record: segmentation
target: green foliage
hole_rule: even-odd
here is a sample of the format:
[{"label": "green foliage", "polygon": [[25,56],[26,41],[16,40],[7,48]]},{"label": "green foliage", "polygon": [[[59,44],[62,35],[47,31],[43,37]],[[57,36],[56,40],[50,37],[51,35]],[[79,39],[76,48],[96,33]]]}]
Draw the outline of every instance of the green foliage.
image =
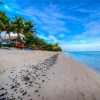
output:
[{"label": "green foliage", "polygon": [[34,42],[34,37],[33,36],[29,36],[28,38],[27,36],[26,43],[26,47],[29,47],[36,44]]},{"label": "green foliage", "polygon": [[12,47],[14,46],[11,44],[4,44],[6,45],[2,45],[2,46],[11,48]]},{"label": "green foliage", "polygon": [[0,32],[3,31],[5,31],[5,26],[9,23],[9,19],[6,14],[5,12],[0,11]]},{"label": "green foliage", "polygon": [[59,45],[57,44],[59,43],[55,43],[53,46],[53,51],[62,51]]},{"label": "green foliage", "polygon": [[24,23],[23,25],[24,22],[24,18],[19,17],[15,17],[15,19],[16,20],[12,21],[13,26],[15,27],[14,32],[19,33],[21,33],[23,30]]},{"label": "green foliage", "polygon": [[2,44],[0,41],[0,46],[1,48]]},{"label": "green foliage", "polygon": [[44,47],[44,49],[49,51],[53,51],[53,47],[52,44],[45,44]]},{"label": "green foliage", "polygon": [[27,36],[31,36],[36,33],[35,26],[36,25],[33,25],[31,21],[26,21],[24,24],[24,28],[23,33]]},{"label": "green foliage", "polygon": [[25,21],[24,18],[20,17],[15,17],[15,18],[12,22],[6,14],[5,12],[0,11],[0,34],[2,31],[6,31],[6,32],[9,36],[10,44],[6,46],[11,47],[12,47],[11,42],[10,36],[10,32],[18,33],[17,34],[18,36],[18,40],[17,41],[22,43],[21,39],[20,38],[19,34],[24,34],[27,39],[26,38],[26,42],[25,44],[26,48],[32,48],[38,50],[38,49],[41,50],[56,51],[62,51],[60,47],[57,43],[55,44],[50,44],[45,41],[45,40],[40,38],[36,36],[36,31],[34,23],[33,25],[31,21]]},{"label": "green foliage", "polygon": [[39,49],[50,51],[62,51],[58,44],[57,43],[53,45],[46,42],[45,41],[45,40],[37,37],[31,36],[27,38],[26,45],[27,47],[31,47],[36,50]]},{"label": "green foliage", "polygon": [[0,5],[3,5],[4,3],[0,1]]},{"label": "green foliage", "polygon": [[15,19],[16,20],[12,21],[12,23],[14,27],[13,33],[14,32],[18,34],[18,41],[21,42],[19,35],[19,34],[23,34],[26,36],[24,37],[30,38],[31,35],[32,37],[33,33],[34,35],[36,31],[35,30],[35,25],[31,23],[33,22],[29,21],[25,21],[24,18],[20,17],[15,17]]}]

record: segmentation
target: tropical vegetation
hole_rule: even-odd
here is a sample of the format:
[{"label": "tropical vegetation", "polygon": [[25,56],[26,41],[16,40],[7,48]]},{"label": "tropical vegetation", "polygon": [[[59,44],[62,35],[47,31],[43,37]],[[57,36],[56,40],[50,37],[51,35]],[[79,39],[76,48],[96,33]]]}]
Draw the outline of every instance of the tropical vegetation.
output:
[{"label": "tropical vegetation", "polygon": [[[40,38],[36,36],[36,29],[34,24],[30,21],[26,21],[23,17],[19,17],[15,16],[13,20],[12,20],[7,16],[5,12],[1,11],[0,12],[0,38],[2,41],[2,37],[1,35],[3,31],[7,32],[5,33],[8,34],[10,43],[11,45],[11,38],[10,34],[11,32],[16,33],[18,37],[17,40],[18,42],[23,43],[20,38],[19,34],[23,34],[26,38],[25,43],[24,43],[26,48],[38,49],[51,51],[61,51],[61,49],[59,45],[57,44],[59,43],[53,44],[47,43],[45,40]],[[3,5],[2,1],[1,3],[0,1],[0,5]],[[1,40],[0,42],[0,46],[2,46]]]},{"label": "tropical vegetation", "polygon": [[0,5],[4,4],[2,3],[4,2],[0,2]]}]

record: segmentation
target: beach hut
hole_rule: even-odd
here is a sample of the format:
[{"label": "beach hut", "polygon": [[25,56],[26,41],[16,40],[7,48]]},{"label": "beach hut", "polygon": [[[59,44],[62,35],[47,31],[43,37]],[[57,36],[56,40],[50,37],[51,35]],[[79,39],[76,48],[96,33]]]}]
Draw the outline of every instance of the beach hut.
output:
[{"label": "beach hut", "polygon": [[26,37],[24,35],[20,34],[19,35],[20,41],[19,43],[17,34],[15,34],[11,32],[10,37],[10,38],[9,40],[9,36],[6,36],[2,37],[2,45],[6,45],[11,44],[16,47],[20,48],[24,48],[26,46],[24,46],[26,39]]}]

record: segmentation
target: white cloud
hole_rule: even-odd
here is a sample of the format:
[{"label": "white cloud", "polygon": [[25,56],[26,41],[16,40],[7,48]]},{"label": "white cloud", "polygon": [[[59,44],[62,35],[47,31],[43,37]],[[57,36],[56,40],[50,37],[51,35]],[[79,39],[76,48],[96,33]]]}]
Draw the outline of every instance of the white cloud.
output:
[{"label": "white cloud", "polygon": [[73,11],[77,12],[86,13],[92,13],[96,11],[94,10],[92,10],[79,8],[80,9],[76,9]]},{"label": "white cloud", "polygon": [[[86,30],[82,33],[74,37],[76,38],[73,39],[80,40],[85,40],[83,42],[85,41],[85,43],[83,43],[77,44],[79,45],[73,44],[75,45],[70,48],[70,49],[74,50],[75,47],[75,50],[88,50],[92,51],[90,50],[95,51],[100,51],[100,19],[97,18],[100,18],[100,14],[99,16],[100,13],[98,9],[97,11],[95,11],[91,12],[90,16],[89,16],[85,19],[83,20],[84,30]],[[64,46],[65,48],[67,47],[65,46]]]},{"label": "white cloud", "polygon": [[52,35],[46,36],[42,35],[38,35],[38,37],[43,38],[43,39],[48,41],[50,43],[58,43],[59,41],[56,37]]},{"label": "white cloud", "polygon": [[61,38],[65,37],[65,34],[61,33],[63,34],[59,34],[59,38],[60,36]]},{"label": "white cloud", "polygon": [[[44,8],[39,9],[35,7],[28,7],[25,9],[20,8],[19,5],[15,4],[17,5],[12,7],[6,6],[5,8],[10,11],[13,10],[10,8],[16,8],[16,12],[22,15],[26,15],[26,16],[31,18],[38,26],[40,29],[41,30],[46,31],[48,35],[49,33],[48,37],[44,35],[38,36],[42,38],[43,38],[48,41],[54,43],[58,42],[61,46],[63,49],[70,50],[98,50],[100,46],[100,29],[100,10],[94,10],[84,9],[80,8],[80,5],[69,9],[71,11],[77,11],[83,13],[89,13],[87,17],[80,17],[78,18],[74,16],[69,15],[65,15],[61,10],[59,6],[51,4],[47,6],[42,7]],[[74,37],[72,41],[70,38],[69,42],[66,43],[59,40],[55,37],[55,33],[56,34],[60,33],[59,34],[58,36],[63,38],[64,36],[65,35],[61,33],[66,33],[71,31],[64,25],[68,22],[66,21],[71,21],[72,23],[77,22],[79,22],[84,25],[85,30],[82,34],[75,36]],[[96,19],[94,18],[99,19],[99,21],[92,21]],[[94,38],[95,36],[95,40]],[[97,42],[99,43],[96,43]]]},{"label": "white cloud", "polygon": [[98,22],[93,21],[89,23],[87,23],[86,27],[87,33],[92,33],[90,34],[95,35],[100,34],[100,23]]},{"label": "white cloud", "polygon": [[75,39],[77,40],[73,39],[71,40],[66,42],[64,41],[60,41],[58,42],[63,50],[72,51],[100,51],[100,37],[96,37],[98,38],[90,39]]},{"label": "white cloud", "polygon": [[8,11],[12,11],[12,10],[8,5],[4,5],[4,8],[8,10]]},{"label": "white cloud", "polygon": [[72,51],[100,51],[100,41],[99,43],[95,43],[91,44],[92,43],[88,44],[89,43],[85,44],[69,44],[65,43],[60,45],[61,46],[63,50]]},{"label": "white cloud", "polygon": [[48,36],[50,37],[48,37],[50,42],[55,43],[59,42],[58,41],[58,40],[55,36],[51,35]]},{"label": "white cloud", "polygon": [[59,40],[54,36],[52,35],[47,36],[49,37],[45,36],[40,36],[40,35],[38,36],[46,40],[51,43],[59,43],[59,44],[63,50],[64,52],[64,50],[69,51],[100,51],[100,39],[98,38],[94,39],[94,41],[91,41],[91,42],[87,40],[82,39],[84,40],[79,39],[81,40],[71,40],[67,42]]},{"label": "white cloud", "polygon": [[65,23],[66,23],[63,19],[63,18],[67,18],[67,16],[63,15],[60,11],[59,7],[57,5],[53,5],[51,4],[46,7],[43,7],[43,9],[40,9],[40,10],[33,7],[30,7],[23,10],[24,14],[26,14],[26,15],[31,17],[33,21],[34,21],[40,25],[39,27],[43,30],[49,33],[50,34],[57,34],[59,32],[69,32],[69,30],[65,27]]},{"label": "white cloud", "polygon": [[[55,8],[50,5],[46,7],[45,7],[42,9],[38,9],[33,7],[29,7],[23,10],[23,9],[21,10],[25,13],[23,14],[27,14],[27,16],[29,16],[33,17],[34,20],[34,16],[38,18],[38,20],[39,18],[42,23],[55,24],[62,24],[62,26],[65,22],[60,20],[60,19],[57,18],[62,18],[62,17],[61,13],[57,11],[57,8]],[[42,10],[42,11],[41,12],[41,10]]]},{"label": "white cloud", "polygon": [[70,31],[65,28],[66,27],[61,27],[58,25],[52,25],[48,26],[50,25],[46,26],[45,25],[40,28],[45,31],[46,31],[50,34],[57,34],[59,32],[66,32],[66,33]]},{"label": "white cloud", "polygon": [[90,14],[85,18],[81,21],[84,23],[88,23],[94,20],[98,20],[97,21],[99,20],[100,22],[100,9],[98,10],[99,9],[95,10],[92,10]]},{"label": "white cloud", "polygon": [[66,32],[70,32],[70,30],[64,25],[69,21],[73,21],[71,22],[75,21],[79,21],[81,20],[73,16],[63,14],[63,13],[58,5],[51,4],[41,8],[42,9],[39,9],[35,7],[31,6],[26,8],[26,9],[21,8],[16,2],[11,3],[15,5],[16,6],[11,7],[15,9],[16,9],[16,13],[18,13],[22,15],[24,15],[30,17],[31,20],[32,18],[33,22],[34,22],[38,25],[36,26],[39,26],[39,28],[49,33],[50,34],[57,34],[59,32],[64,32],[62,33]]},{"label": "white cloud", "polygon": [[49,38],[43,35],[36,35],[39,37],[44,39],[45,40],[49,40]]},{"label": "white cloud", "polygon": [[84,24],[85,30],[86,31],[81,34],[76,36],[77,39],[86,39],[89,38],[87,39],[91,38],[98,37],[99,34],[100,36],[100,22],[99,24],[100,21],[96,22],[97,21],[94,21]]}]

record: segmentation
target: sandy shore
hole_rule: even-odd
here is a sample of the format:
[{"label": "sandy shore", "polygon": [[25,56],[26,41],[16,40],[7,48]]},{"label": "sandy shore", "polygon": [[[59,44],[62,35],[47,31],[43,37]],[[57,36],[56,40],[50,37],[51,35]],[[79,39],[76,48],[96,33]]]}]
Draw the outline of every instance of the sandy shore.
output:
[{"label": "sandy shore", "polygon": [[0,100],[100,100],[100,75],[96,73],[92,70],[72,59],[67,57],[62,53],[51,52],[43,51],[30,51],[11,49],[13,50],[8,50],[0,49]]}]

